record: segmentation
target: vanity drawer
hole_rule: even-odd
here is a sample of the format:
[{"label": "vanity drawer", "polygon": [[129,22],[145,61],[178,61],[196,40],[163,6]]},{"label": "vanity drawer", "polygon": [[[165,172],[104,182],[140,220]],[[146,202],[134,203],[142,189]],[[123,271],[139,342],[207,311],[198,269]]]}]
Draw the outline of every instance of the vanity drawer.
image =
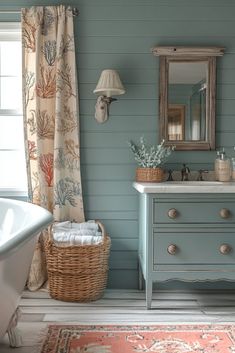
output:
[{"label": "vanity drawer", "polygon": [[153,263],[156,264],[219,264],[235,264],[235,233],[225,233],[221,232],[215,233],[196,233],[196,232],[181,234],[183,233],[160,233],[154,232],[153,237]]},{"label": "vanity drawer", "polygon": [[235,223],[235,204],[232,202],[209,202],[205,201],[199,202],[179,202],[175,201],[167,202],[160,202],[154,199],[153,202],[153,223],[173,223],[171,224],[178,223]]}]

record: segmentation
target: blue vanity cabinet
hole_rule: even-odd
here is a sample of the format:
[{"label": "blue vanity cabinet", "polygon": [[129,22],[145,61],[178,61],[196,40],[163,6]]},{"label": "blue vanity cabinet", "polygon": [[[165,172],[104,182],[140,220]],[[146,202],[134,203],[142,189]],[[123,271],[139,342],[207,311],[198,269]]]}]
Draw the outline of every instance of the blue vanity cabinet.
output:
[{"label": "blue vanity cabinet", "polygon": [[224,280],[235,281],[235,193],[198,193],[139,193],[139,200],[139,281],[140,287],[143,277],[145,281],[146,295],[146,308],[151,308],[153,282],[172,280],[193,281],[209,281]]}]

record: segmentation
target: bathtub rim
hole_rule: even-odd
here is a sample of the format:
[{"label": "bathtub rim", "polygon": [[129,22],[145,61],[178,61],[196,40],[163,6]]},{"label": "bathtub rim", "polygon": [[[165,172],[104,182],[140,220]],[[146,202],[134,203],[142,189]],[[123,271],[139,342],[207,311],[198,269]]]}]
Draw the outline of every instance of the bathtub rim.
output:
[{"label": "bathtub rim", "polygon": [[25,228],[18,232],[13,233],[15,235],[0,246],[0,261],[7,257],[13,253],[36,235],[50,224],[53,222],[53,217],[51,213],[47,210],[39,206],[26,201],[17,200],[6,198],[0,198],[0,203],[8,204],[13,206],[16,205],[22,207],[27,211],[28,209],[31,215],[32,210],[33,211],[37,212],[37,219],[32,220]]}]

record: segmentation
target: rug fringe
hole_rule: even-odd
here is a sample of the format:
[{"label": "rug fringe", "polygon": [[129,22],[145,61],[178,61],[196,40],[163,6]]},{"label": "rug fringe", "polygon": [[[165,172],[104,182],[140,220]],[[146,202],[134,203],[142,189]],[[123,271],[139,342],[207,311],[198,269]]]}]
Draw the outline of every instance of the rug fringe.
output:
[{"label": "rug fringe", "polygon": [[44,328],[40,329],[37,339],[35,347],[33,349],[32,353],[41,353],[43,346],[45,340],[47,336],[48,330],[49,325],[46,325]]}]

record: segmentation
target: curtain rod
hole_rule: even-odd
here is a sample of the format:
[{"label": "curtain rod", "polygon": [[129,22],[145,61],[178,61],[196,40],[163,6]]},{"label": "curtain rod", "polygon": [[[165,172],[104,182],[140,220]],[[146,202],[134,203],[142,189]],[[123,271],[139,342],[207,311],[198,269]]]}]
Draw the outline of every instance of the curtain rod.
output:
[{"label": "curtain rod", "polygon": [[[0,14],[19,14],[22,12],[19,10],[0,10]],[[79,12],[78,8],[74,7],[75,8],[71,8],[71,9],[73,16],[78,16],[80,12]]]}]

